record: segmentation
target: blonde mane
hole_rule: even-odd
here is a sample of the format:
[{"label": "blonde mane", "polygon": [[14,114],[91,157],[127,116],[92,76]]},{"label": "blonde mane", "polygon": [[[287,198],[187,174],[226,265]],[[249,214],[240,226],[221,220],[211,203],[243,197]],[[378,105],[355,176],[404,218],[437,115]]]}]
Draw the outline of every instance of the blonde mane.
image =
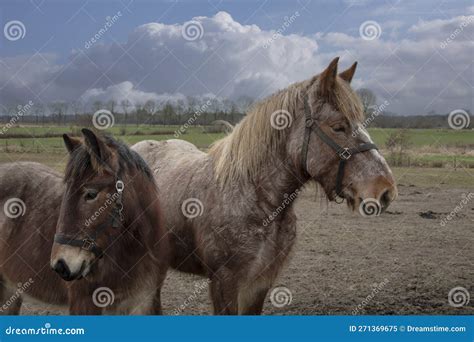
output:
[{"label": "blonde mane", "polygon": [[[303,107],[301,94],[305,94],[310,88],[313,95],[317,93],[317,79],[309,80],[291,85],[287,88],[278,92],[255,104],[244,118],[233,130],[228,136],[215,142],[210,149],[209,154],[214,160],[214,167],[217,180],[222,184],[239,181],[248,181],[258,175],[263,165],[267,164],[270,159],[276,160],[279,155],[284,153],[290,129],[285,128],[280,130],[273,128],[271,122],[273,113],[285,111],[291,115],[290,121],[294,124],[298,115],[303,115]],[[324,100],[316,98],[312,101],[320,104],[329,102],[351,122],[361,122],[363,118],[363,107],[357,94],[353,91],[348,83],[338,77],[331,98]]]}]

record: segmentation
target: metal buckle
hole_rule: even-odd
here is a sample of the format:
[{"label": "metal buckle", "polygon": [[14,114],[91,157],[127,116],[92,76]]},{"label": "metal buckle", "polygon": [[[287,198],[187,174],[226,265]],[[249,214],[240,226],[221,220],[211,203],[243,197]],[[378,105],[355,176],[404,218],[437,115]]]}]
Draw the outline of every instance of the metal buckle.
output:
[{"label": "metal buckle", "polygon": [[307,118],[305,124],[305,125],[307,128],[311,128],[313,126],[314,122],[315,121],[311,118]]},{"label": "metal buckle", "polygon": [[81,248],[87,251],[91,251],[93,247],[95,244],[95,242],[89,239],[84,239],[83,242],[83,244]]},{"label": "metal buckle", "polygon": [[123,181],[119,180],[117,180],[116,185],[116,189],[118,193],[124,192],[123,191],[124,189],[124,185]]},{"label": "metal buckle", "polygon": [[339,157],[342,159],[346,160],[350,159],[352,155],[349,151],[349,148],[345,147],[347,148],[342,148],[338,153]]}]

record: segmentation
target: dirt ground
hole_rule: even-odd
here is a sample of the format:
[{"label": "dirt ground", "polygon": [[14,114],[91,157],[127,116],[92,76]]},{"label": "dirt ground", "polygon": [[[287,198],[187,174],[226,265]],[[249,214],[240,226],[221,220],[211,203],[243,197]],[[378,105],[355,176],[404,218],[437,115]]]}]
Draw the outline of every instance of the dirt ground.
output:
[{"label": "dirt ground", "polygon": [[[285,286],[291,294],[291,303],[280,307],[273,306],[268,294],[263,313],[274,315],[383,314],[474,314],[474,197],[443,227],[440,222],[462,201],[463,195],[474,191],[474,186],[468,189],[432,188],[422,188],[407,184],[399,184],[399,199],[391,205],[387,212],[378,217],[365,218],[349,212],[345,205],[328,204],[316,198],[314,189],[306,189],[295,204],[298,217],[298,238],[292,258],[285,267],[275,286]],[[211,313],[206,281],[198,277],[171,271],[163,289],[162,297],[166,314],[207,315]],[[448,305],[448,292],[458,286],[466,288],[472,297],[469,303],[459,308]],[[23,314],[58,314],[65,313],[38,304],[24,303]]]}]

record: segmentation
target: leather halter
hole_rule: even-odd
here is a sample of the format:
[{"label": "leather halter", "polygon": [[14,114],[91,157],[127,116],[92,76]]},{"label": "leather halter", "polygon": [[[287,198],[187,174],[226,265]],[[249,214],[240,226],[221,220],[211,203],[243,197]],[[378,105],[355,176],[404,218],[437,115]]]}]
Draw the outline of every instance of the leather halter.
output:
[{"label": "leather halter", "polygon": [[355,154],[374,149],[378,150],[377,146],[372,143],[363,143],[355,147],[342,147],[338,144],[325,133],[320,128],[312,117],[312,113],[306,96],[304,102],[305,110],[305,130],[302,149],[302,168],[308,175],[307,166],[307,157],[309,144],[312,131],[314,131],[322,141],[334,150],[340,159],[337,174],[335,191],[337,196],[343,200],[335,202],[342,203],[344,199],[342,192],[342,184],[346,162]]},{"label": "leather halter", "polygon": [[[117,197],[114,201],[114,206],[107,220],[96,228],[87,238],[81,239],[77,239],[73,236],[57,233],[54,237],[54,242],[59,244],[72,246],[75,247],[79,247],[84,250],[91,252],[98,258],[103,258],[103,249],[97,245],[96,240],[110,227],[116,229],[120,227],[124,218],[123,215],[123,208],[122,195],[124,188],[124,183],[119,179],[118,175],[115,175],[115,185]],[[110,167],[103,161],[99,159],[103,165],[108,171],[112,171]]]}]

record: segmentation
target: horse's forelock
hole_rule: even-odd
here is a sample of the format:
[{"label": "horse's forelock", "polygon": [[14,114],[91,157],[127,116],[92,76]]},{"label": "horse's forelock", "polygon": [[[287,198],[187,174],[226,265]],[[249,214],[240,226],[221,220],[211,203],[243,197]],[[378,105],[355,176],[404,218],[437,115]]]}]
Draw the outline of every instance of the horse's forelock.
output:
[{"label": "horse's forelock", "polygon": [[[121,176],[127,168],[136,169],[142,172],[150,181],[154,182],[153,174],[149,167],[139,154],[129,148],[126,144],[108,135],[100,138],[114,155],[118,157],[118,162],[119,168],[116,173]],[[64,181],[67,182],[75,180],[78,181],[83,181],[88,173],[92,170],[93,165],[90,152],[83,144],[71,152],[70,157],[66,167]]]}]

